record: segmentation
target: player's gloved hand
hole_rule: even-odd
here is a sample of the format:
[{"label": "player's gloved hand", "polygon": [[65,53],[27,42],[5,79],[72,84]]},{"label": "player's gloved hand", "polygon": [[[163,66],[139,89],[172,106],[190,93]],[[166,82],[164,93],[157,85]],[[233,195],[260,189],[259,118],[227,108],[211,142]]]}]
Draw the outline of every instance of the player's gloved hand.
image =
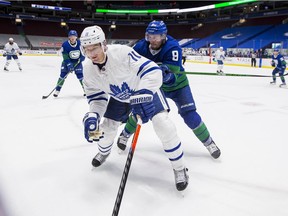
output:
[{"label": "player's gloved hand", "polygon": [[173,84],[175,81],[175,76],[172,71],[171,71],[167,65],[160,65],[161,71],[162,69],[163,83],[166,84]]},{"label": "player's gloved hand", "polygon": [[130,98],[130,102],[132,110],[132,114],[135,116],[139,115],[142,120],[143,123],[147,123],[153,116],[155,112],[155,106],[153,102],[153,92],[149,90],[145,89],[143,89],[136,91]]},{"label": "player's gloved hand", "polygon": [[3,57],[6,57],[7,55],[7,53],[3,53]]},{"label": "player's gloved hand", "polygon": [[81,56],[80,61],[81,62],[83,62],[85,60],[85,56]]},{"label": "player's gloved hand", "polygon": [[215,56],[212,60],[214,61],[212,62],[216,62]]},{"label": "player's gloved hand", "polygon": [[20,55],[22,55],[22,52],[17,53]]},{"label": "player's gloved hand", "polygon": [[84,134],[85,138],[88,142],[99,141],[99,139],[104,138],[102,137],[104,133],[103,134],[100,130],[99,132],[99,126],[100,118],[98,113],[93,112],[90,112],[86,113],[83,119],[84,130]]},{"label": "player's gloved hand", "polygon": [[72,63],[69,63],[68,62],[67,67],[68,72],[73,73],[74,69],[74,67]]},{"label": "player's gloved hand", "polygon": [[276,66],[275,61],[273,59],[271,62],[271,66],[274,67]]}]

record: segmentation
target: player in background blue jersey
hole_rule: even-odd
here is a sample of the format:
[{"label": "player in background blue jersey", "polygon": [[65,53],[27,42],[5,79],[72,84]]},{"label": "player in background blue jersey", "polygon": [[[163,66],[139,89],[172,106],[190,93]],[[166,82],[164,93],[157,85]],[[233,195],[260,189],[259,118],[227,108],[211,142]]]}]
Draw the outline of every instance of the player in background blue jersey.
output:
[{"label": "player in background blue jersey", "polygon": [[271,65],[276,68],[272,71],[273,81],[269,83],[272,84],[276,84],[276,74],[279,73],[280,78],[282,82],[279,86],[280,87],[286,87],[286,84],[284,76],[283,76],[286,69],[286,62],[283,56],[280,54],[278,49],[274,49],[272,57]]},{"label": "player in background blue jersey", "polygon": [[[163,80],[163,84],[161,88],[164,92],[166,97],[172,99],[178,107],[178,112],[181,116],[188,127],[192,129],[197,138],[203,143],[213,158],[218,158],[221,153],[219,149],[214,142],[204,122],[196,110],[196,107],[186,74],[174,72],[185,72],[181,62],[182,58],[182,50],[177,41],[172,37],[167,34],[167,27],[163,21],[151,21],[146,30],[145,39],[140,40],[134,47],[134,50],[138,52],[141,55],[159,64],[162,70]],[[125,150],[129,136],[134,133],[136,125],[134,117],[131,115],[119,137],[117,143],[118,147],[122,150]]]},{"label": "player in background blue jersey", "polygon": [[[78,79],[83,89],[84,90],[82,82],[83,78],[83,68],[82,63],[85,59],[85,58],[82,54],[80,48],[80,40],[77,39],[78,35],[76,31],[74,30],[70,30],[68,34],[68,40],[63,43],[61,49],[63,60],[61,65],[61,69],[60,76],[57,82],[57,85],[55,91],[53,95],[54,97],[58,97],[59,94],[63,85],[68,74],[74,72]],[[84,95],[85,97],[85,92]]]}]

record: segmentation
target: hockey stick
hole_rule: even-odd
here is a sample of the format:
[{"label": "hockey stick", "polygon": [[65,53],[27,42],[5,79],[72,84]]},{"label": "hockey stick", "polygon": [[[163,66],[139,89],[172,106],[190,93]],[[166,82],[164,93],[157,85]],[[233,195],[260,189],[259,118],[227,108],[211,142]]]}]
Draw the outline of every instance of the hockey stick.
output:
[{"label": "hockey stick", "polygon": [[[58,85],[58,81],[57,84],[49,94],[45,96],[42,96],[42,99],[46,99],[54,92]],[[80,62],[80,57],[79,59],[75,65],[74,68],[79,65],[81,61]],[[64,78],[61,80],[65,80],[69,74],[71,72],[68,72]]]},{"label": "hockey stick", "polygon": [[[208,72],[172,72],[176,74],[180,74],[197,75],[209,75],[226,76],[231,76],[248,77],[270,77],[270,78],[274,76],[268,75],[264,75],[248,74],[238,74],[226,73],[222,75],[220,74]],[[282,76],[284,76],[288,75],[288,73],[287,73]],[[279,77],[279,76],[280,75],[276,76]]]},{"label": "hockey stick", "polygon": [[[54,92],[58,85],[58,81],[57,84],[49,94],[45,96],[42,96],[42,99],[46,99]],[[68,72],[64,78],[61,80],[65,80],[69,74],[71,72]]]},{"label": "hockey stick", "polygon": [[115,202],[113,211],[112,216],[118,216],[118,214],[120,207],[123,195],[127,180],[129,172],[133,157],[137,142],[141,127],[142,123],[142,122],[141,118],[138,118],[136,130],[134,134],[132,142],[127,158],[123,173],[120,185],[118,191],[117,197]]}]

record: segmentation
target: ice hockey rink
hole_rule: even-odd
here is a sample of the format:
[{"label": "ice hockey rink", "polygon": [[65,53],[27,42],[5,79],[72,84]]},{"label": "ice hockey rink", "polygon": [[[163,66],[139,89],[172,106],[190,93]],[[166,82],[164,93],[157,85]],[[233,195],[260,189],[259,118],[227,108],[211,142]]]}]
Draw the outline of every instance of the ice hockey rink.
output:
[{"label": "ice hockey rink", "polygon": [[[184,197],[176,190],[172,168],[150,123],[143,125],[136,148],[121,206],[118,216],[163,216],[186,215],[205,216],[209,215],[220,216],[232,215],[237,216],[288,216],[288,188],[287,155],[288,149],[287,140],[288,126],[288,89],[270,85],[271,78],[223,76],[188,75],[198,111],[222,153],[220,159],[214,160],[177,113],[176,106],[169,100],[171,108],[170,116],[176,125],[184,150],[186,165],[189,170],[190,181]],[[60,65],[62,60],[61,56],[20,56],[23,72],[18,71],[16,63],[12,60],[9,73],[3,71],[5,58],[0,58],[0,92],[1,98],[0,129],[0,176],[1,216],[111,216],[128,153],[118,154],[116,144],[106,162],[100,168],[92,169],[91,160],[98,151],[96,143],[91,144],[86,141],[83,134],[82,118],[88,110],[88,105],[79,83],[74,74],[69,75],[58,98],[50,97],[42,101],[42,96],[47,94],[54,88],[59,75]],[[262,74],[271,75],[271,69],[230,66],[224,65],[224,71],[228,73]],[[215,72],[216,65],[190,63],[186,62],[185,66],[187,71]]]}]

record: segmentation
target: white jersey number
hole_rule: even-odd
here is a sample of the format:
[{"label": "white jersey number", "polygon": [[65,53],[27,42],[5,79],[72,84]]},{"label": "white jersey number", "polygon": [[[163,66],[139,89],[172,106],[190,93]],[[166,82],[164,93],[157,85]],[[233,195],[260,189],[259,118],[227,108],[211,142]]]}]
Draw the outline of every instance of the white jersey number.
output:
[{"label": "white jersey number", "polygon": [[174,61],[178,61],[179,57],[178,51],[177,50],[173,50],[172,53],[172,60]]}]

